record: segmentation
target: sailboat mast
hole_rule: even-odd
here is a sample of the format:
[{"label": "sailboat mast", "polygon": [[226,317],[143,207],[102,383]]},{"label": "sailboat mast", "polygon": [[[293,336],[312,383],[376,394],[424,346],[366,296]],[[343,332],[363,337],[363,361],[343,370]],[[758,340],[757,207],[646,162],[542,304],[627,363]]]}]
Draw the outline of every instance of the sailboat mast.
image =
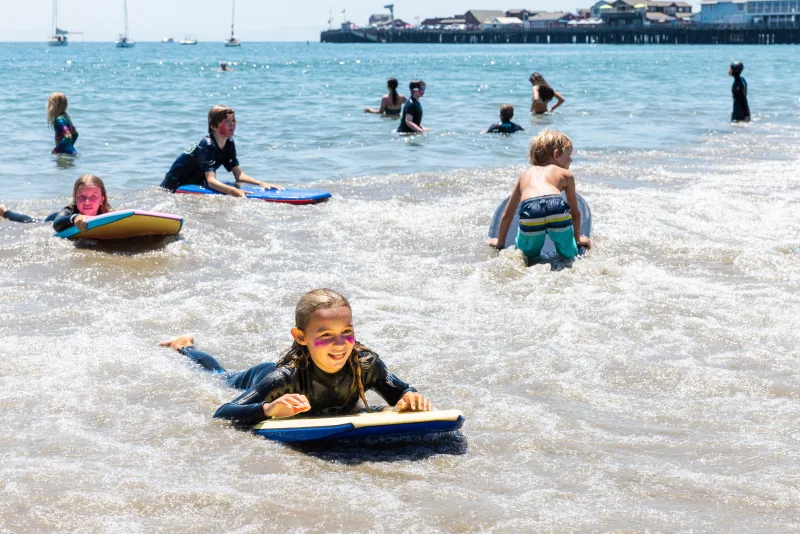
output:
[{"label": "sailboat mast", "polygon": [[231,38],[233,41],[234,37],[234,32],[235,12],[235,0],[232,0],[232,13],[231,34]]},{"label": "sailboat mast", "polygon": [[57,34],[56,33],[57,27],[57,0],[53,0],[53,35]]},{"label": "sailboat mast", "polygon": [[127,0],[124,0],[124,35],[127,39],[128,33],[128,17],[127,4]]}]

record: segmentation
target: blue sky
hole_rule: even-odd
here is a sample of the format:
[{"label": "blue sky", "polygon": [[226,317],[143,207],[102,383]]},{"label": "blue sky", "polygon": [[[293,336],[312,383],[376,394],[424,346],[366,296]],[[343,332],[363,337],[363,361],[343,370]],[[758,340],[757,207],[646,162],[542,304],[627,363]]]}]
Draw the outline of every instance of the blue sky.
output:
[{"label": "blue sky", "polygon": [[[389,12],[382,7],[393,0],[236,0],[236,34],[242,41],[318,41],[320,31],[328,27],[329,9],[333,9],[334,24],[341,24],[343,8],[348,18],[357,24],[365,24],[371,13]],[[193,33],[200,41],[219,41],[229,35],[231,0],[128,0],[130,36],[138,41],[156,41],[167,35],[178,39]],[[73,40],[98,41],[113,41],[123,27],[123,0],[59,0],[59,26],[65,29],[84,32],[83,36],[74,36]],[[563,0],[394,0],[396,16],[414,24],[416,16],[423,18],[461,13],[471,9],[505,9],[524,8],[542,10],[569,10],[590,5],[592,1]],[[0,41],[45,41],[51,30],[52,0],[0,0]]]}]

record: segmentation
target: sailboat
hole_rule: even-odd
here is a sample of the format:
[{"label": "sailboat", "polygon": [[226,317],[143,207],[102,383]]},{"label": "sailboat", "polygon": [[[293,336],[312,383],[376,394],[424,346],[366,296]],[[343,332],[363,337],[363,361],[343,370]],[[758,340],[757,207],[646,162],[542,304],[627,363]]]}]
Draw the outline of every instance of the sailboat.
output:
[{"label": "sailboat", "polygon": [[135,46],[135,41],[130,40],[128,36],[128,19],[127,0],[124,0],[124,33],[120,35],[116,43],[116,48],[131,48]]},{"label": "sailboat", "polygon": [[181,40],[179,44],[182,45],[196,45],[198,42],[196,38],[192,35],[186,35],[183,40]]},{"label": "sailboat", "polygon": [[59,29],[57,21],[57,13],[58,9],[57,4],[57,0],[53,0],[53,33],[47,41],[49,46],[68,46],[68,31]]},{"label": "sailboat", "polygon": [[225,47],[237,47],[241,46],[239,40],[235,38],[234,33],[235,11],[235,0],[232,0],[232,16],[231,31],[231,35],[229,39],[225,43]]}]

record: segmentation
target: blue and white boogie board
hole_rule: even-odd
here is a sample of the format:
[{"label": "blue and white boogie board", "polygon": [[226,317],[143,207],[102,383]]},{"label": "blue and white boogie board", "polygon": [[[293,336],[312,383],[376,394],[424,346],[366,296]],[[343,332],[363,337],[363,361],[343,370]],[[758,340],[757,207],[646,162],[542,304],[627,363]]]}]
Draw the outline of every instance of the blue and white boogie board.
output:
[{"label": "blue and white boogie board", "polygon": [[[578,194],[577,196],[579,207],[581,214],[581,235],[590,237],[592,228],[592,216],[590,208],[582,196]],[[510,198],[506,197],[500,204],[495,211],[489,228],[488,237],[495,238],[498,236],[501,217]],[[548,236],[542,249],[541,254],[539,259],[529,259],[534,262],[546,262],[558,258],[554,243]],[[514,247],[519,225],[519,215],[517,211],[509,228],[506,238],[504,248]],[[579,256],[584,253],[586,247],[579,247]],[[562,196],[566,197],[564,192]]]},{"label": "blue and white boogie board", "polygon": [[[245,192],[248,198],[262,200],[269,202],[285,203],[301,205],[304,204],[312,204],[322,202],[331,197],[330,193],[322,190],[289,188],[281,190],[275,189],[268,189],[258,186],[250,184],[241,184],[230,182],[225,182],[226,185],[239,189]],[[214,195],[224,194],[211,189],[196,185],[186,185],[177,188],[176,193],[187,194]]]},{"label": "blue and white boogie board", "polygon": [[381,411],[363,412],[352,414],[317,417],[308,417],[298,416],[268,420],[255,425],[251,428],[255,433],[269,439],[281,442],[303,442],[321,440],[355,439],[369,437],[409,434],[426,434],[448,432],[460,429],[465,421],[461,412],[457,410],[436,410],[425,412],[399,412],[389,409]]}]

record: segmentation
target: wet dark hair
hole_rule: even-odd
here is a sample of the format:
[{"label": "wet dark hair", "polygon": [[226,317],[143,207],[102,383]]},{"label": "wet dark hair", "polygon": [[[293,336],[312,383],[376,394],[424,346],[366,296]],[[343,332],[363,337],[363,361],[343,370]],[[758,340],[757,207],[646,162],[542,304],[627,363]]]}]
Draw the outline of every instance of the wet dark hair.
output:
[{"label": "wet dark hair", "polygon": [[547,85],[547,83],[544,78],[540,73],[536,72],[535,72],[530,76],[529,80],[532,85]]},{"label": "wet dark hair", "polygon": [[730,68],[734,76],[739,76],[742,72],[744,68],[743,62],[735,61],[730,64]]},{"label": "wet dark hair", "polygon": [[409,85],[409,90],[413,93],[414,89],[418,89],[425,86],[425,82],[421,80],[412,80]]},{"label": "wet dark hair", "polygon": [[549,85],[545,84],[539,87],[539,97],[545,102],[549,102],[553,98],[555,93],[553,89]]},{"label": "wet dark hair", "polygon": [[506,104],[501,107],[500,112],[500,117],[502,121],[510,121],[513,117],[514,113],[514,109],[513,105]]},{"label": "wet dark hair", "polygon": [[[352,308],[347,299],[342,295],[330,289],[324,288],[310,291],[302,296],[296,305],[295,316],[295,327],[302,331],[306,329],[313,313],[320,310],[342,307]],[[311,377],[308,370],[312,361],[308,348],[295,340],[290,348],[285,352],[277,363],[277,367],[286,367],[299,369],[299,381],[301,392],[306,393],[311,390]],[[357,392],[368,412],[371,410],[365,396],[362,380],[362,369],[369,367],[369,361],[362,361],[359,353],[370,350],[357,341],[347,360],[352,373],[352,380],[349,392],[348,399]]]},{"label": "wet dark hair", "polygon": [[397,104],[398,92],[397,94],[398,80],[395,78],[388,78],[387,85],[390,91],[391,99],[393,104],[395,105]]}]

